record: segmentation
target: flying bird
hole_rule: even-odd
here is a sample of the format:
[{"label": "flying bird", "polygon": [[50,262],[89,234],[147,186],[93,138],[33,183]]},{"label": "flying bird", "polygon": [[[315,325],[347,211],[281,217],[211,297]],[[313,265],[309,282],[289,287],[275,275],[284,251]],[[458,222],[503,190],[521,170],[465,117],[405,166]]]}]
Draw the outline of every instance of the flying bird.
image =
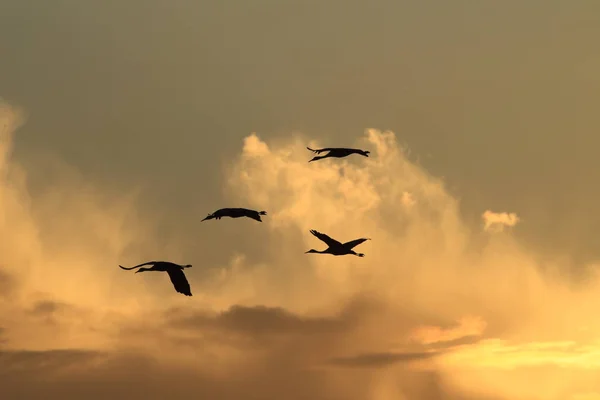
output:
[{"label": "flying bird", "polygon": [[[190,286],[182,269],[192,267],[192,265],[181,265],[166,261],[151,261],[128,268],[126,268],[120,265],[118,266],[124,270],[131,270],[137,268],[139,269],[134,273],[149,271],[156,271],[167,272],[172,283],[176,291],[187,296],[192,296]],[[153,265],[149,268],[140,268],[145,265]]]},{"label": "flying bird", "polygon": [[369,156],[370,151],[360,150],[362,149],[342,148],[334,148],[312,149],[308,147],[306,148],[316,154],[320,154],[323,152],[329,152],[322,156],[316,156],[312,158],[309,162],[315,161],[329,157],[340,158],[348,156],[352,154],[358,154],[366,157],[370,157]]},{"label": "flying bird", "polygon": [[324,242],[328,245],[327,250],[319,251],[312,249],[304,253],[308,253],[331,254],[336,256],[345,255],[355,255],[359,257],[364,257],[364,253],[357,253],[351,249],[367,240],[370,240],[370,238],[361,238],[357,239],[344,243],[342,243],[332,238],[325,234],[319,232],[315,230],[310,230],[311,233],[319,239]]},{"label": "flying bird", "polygon": [[218,210],[201,220],[201,222],[206,220],[215,219],[219,220],[223,217],[229,217],[234,218],[247,217],[255,220],[259,222],[262,222],[260,215],[267,215],[266,211],[258,211],[242,208],[223,208]]}]

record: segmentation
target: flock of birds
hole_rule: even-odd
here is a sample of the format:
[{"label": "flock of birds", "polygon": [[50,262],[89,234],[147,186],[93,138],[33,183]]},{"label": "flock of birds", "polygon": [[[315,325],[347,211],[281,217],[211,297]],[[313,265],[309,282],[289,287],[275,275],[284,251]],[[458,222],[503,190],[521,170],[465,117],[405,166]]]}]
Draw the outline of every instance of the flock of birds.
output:
[{"label": "flock of birds", "polygon": [[[192,296],[191,289],[183,270],[192,267],[192,264],[182,265],[166,261],[150,261],[128,268],[118,265],[122,270],[131,270],[139,268],[135,273],[150,271],[156,271],[167,272],[172,283],[176,291],[187,296]],[[323,233],[313,230],[309,232],[329,246],[324,250],[320,250],[310,249],[304,253],[328,254],[337,256],[348,255],[354,255],[360,257],[364,257],[364,253],[357,253],[352,249],[370,238],[361,238],[343,243],[338,241]],[[208,215],[202,221],[213,219],[219,220],[223,217],[237,218],[246,217],[262,223],[261,215],[267,215],[266,211],[259,211],[243,208],[222,208]],[[364,150],[349,148],[332,148],[312,149],[308,147],[306,148],[318,155],[308,161],[311,162],[331,157],[336,158],[342,158],[353,154],[357,154],[368,157],[370,152]],[[143,268],[147,265],[151,265],[151,268]],[[327,154],[320,156],[322,152],[327,152]]]}]

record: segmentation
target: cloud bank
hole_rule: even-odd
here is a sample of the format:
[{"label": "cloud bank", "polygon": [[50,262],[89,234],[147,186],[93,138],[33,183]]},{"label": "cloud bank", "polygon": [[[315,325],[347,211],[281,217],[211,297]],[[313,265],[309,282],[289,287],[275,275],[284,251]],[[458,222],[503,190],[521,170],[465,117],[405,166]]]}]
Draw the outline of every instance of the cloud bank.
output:
[{"label": "cloud bank", "polygon": [[[28,186],[28,172],[12,157],[13,135],[24,121],[23,113],[3,102],[0,111],[0,241],[0,386],[9,398],[129,398],[310,399],[580,399],[600,395],[596,311],[599,288],[596,280],[575,288],[563,282],[559,268],[540,270],[536,256],[507,232],[480,240],[480,232],[464,223],[457,200],[448,193],[443,182],[408,160],[394,133],[370,129],[355,141],[357,146],[371,150],[371,156],[312,162],[305,148],[319,145],[301,134],[267,143],[254,133],[245,138],[239,155],[227,168],[224,189],[229,202],[268,211],[264,223],[251,225],[257,232],[253,246],[262,258],[254,262],[224,238],[222,248],[202,251],[229,251],[231,263],[202,269],[199,259],[187,273],[195,296],[189,299],[174,292],[166,275],[137,276],[118,270],[117,265],[156,259],[188,260],[198,251],[176,237],[166,241],[158,240],[158,219],[143,211],[143,187],[124,194],[115,188],[87,182],[74,167],[57,163],[45,189],[33,195]],[[312,228],[343,241],[366,236],[373,239],[358,246],[365,258],[304,254],[306,250],[323,245],[308,232]],[[518,223],[516,214],[486,212],[482,215],[487,230]],[[182,232],[180,236],[212,234],[207,226],[195,232]],[[222,220],[234,230],[241,220]]]}]

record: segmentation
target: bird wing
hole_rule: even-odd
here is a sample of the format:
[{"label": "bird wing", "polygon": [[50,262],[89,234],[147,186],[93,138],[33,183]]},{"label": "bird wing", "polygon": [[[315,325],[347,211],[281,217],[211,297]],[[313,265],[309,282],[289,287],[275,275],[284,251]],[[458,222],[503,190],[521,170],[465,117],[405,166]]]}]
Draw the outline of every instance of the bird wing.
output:
[{"label": "bird wing", "polygon": [[240,207],[236,208],[224,208],[220,210],[219,211],[221,215],[221,216],[236,217],[240,217],[249,215],[251,213],[256,212],[254,211],[249,209],[243,208],[238,208]]},{"label": "bird wing", "polygon": [[176,291],[183,294],[187,296],[192,296],[191,289],[189,284],[183,271],[179,269],[169,269],[167,272],[174,287]]},{"label": "bird wing", "polygon": [[157,261],[152,261],[144,263],[128,268],[124,267],[120,265],[119,266],[121,269],[126,270],[130,270],[143,266],[148,265],[152,265],[157,263]]},{"label": "bird wing", "polygon": [[259,213],[255,211],[254,211],[246,214],[245,216],[251,219],[255,220],[259,222],[262,222],[262,220]]},{"label": "bird wing", "polygon": [[342,246],[341,245],[341,243],[325,234],[319,232],[315,230],[310,230],[311,233],[319,239],[324,242],[330,247]]},{"label": "bird wing", "polygon": [[353,148],[338,148],[331,154],[344,154],[348,155],[353,154],[359,154],[365,150]]},{"label": "bird wing", "polygon": [[335,150],[335,148],[328,148],[316,149],[312,149],[308,147],[307,148],[307,149],[317,154],[320,154],[322,152]]},{"label": "bird wing", "polygon": [[232,216],[232,213],[234,213],[236,209],[228,208],[221,208],[212,213],[207,215],[201,222],[207,220],[218,218],[226,217],[228,216]]},{"label": "bird wing", "polygon": [[246,217],[253,218],[253,215],[258,213],[256,211],[248,209],[242,208],[232,208],[227,215],[233,218],[240,217]]},{"label": "bird wing", "polygon": [[350,241],[349,241],[343,244],[343,247],[347,248],[349,250],[364,242],[365,241],[370,240],[370,238],[361,238]]}]

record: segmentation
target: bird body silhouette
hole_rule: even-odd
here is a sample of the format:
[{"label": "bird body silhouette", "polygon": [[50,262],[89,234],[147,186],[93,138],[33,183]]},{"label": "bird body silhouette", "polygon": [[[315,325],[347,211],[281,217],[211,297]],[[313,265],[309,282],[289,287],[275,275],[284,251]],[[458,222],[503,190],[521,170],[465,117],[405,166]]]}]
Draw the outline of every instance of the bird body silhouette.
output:
[{"label": "bird body silhouette", "polygon": [[244,208],[223,208],[218,210],[201,220],[201,222],[206,220],[215,219],[219,220],[223,217],[229,217],[234,218],[247,217],[255,220],[262,223],[261,215],[266,215],[266,211],[257,211]]},{"label": "bird body silhouette", "polygon": [[304,253],[330,254],[335,256],[346,255],[355,255],[359,257],[364,257],[364,253],[357,253],[351,249],[367,240],[370,240],[370,238],[361,238],[357,239],[344,243],[342,243],[332,238],[325,234],[319,232],[315,230],[310,230],[311,233],[319,239],[327,244],[328,246],[327,250],[320,251],[312,249]]},{"label": "bird body silhouette", "polygon": [[[187,296],[192,296],[191,289],[189,284],[183,271],[183,269],[192,267],[192,265],[181,265],[166,261],[151,261],[128,268],[119,265],[120,268],[124,270],[131,270],[137,268],[139,268],[135,273],[150,271],[156,271],[167,272],[172,283],[176,291]],[[140,268],[146,265],[153,265],[149,268]]]},{"label": "bird body silhouette", "polygon": [[366,157],[370,157],[369,156],[370,151],[360,150],[362,149],[344,148],[332,148],[312,149],[308,147],[306,148],[316,154],[320,154],[327,151],[328,153],[322,156],[316,156],[312,158],[309,162],[315,161],[326,158],[331,157],[338,158],[342,158],[352,154],[358,154]]}]

